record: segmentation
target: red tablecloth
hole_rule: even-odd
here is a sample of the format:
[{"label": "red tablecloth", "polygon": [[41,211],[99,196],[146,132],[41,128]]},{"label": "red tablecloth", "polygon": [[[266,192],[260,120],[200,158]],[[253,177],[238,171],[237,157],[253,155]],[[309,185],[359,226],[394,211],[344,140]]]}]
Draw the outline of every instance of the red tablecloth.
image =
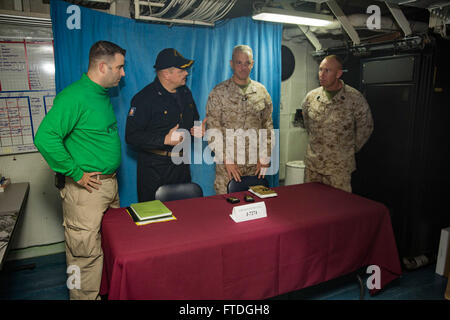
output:
[{"label": "red tablecloth", "polygon": [[236,223],[229,217],[233,206],[247,204],[242,200],[245,192],[233,194],[241,199],[240,203],[233,205],[227,202],[224,195],[177,201],[166,202],[178,220],[141,226],[136,225],[124,209],[111,209],[105,214],[102,224],[102,242],[104,253],[104,269],[101,290],[102,294],[108,294],[109,299],[263,299],[306,287],[350,273],[364,266],[375,265],[381,267],[381,287],[402,274],[388,209],[380,203],[317,183],[308,183],[275,188],[279,197],[264,199],[268,217],[251,221]]}]

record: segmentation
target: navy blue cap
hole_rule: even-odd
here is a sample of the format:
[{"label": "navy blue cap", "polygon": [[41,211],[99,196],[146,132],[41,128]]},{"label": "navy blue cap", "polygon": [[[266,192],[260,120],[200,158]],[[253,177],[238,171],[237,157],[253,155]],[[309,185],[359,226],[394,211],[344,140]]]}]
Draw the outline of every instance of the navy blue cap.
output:
[{"label": "navy blue cap", "polygon": [[156,63],[155,63],[154,67],[157,71],[160,70],[172,67],[175,67],[181,69],[187,69],[192,66],[195,60],[190,60],[183,57],[176,49],[170,48],[166,48],[159,53],[156,59]]}]

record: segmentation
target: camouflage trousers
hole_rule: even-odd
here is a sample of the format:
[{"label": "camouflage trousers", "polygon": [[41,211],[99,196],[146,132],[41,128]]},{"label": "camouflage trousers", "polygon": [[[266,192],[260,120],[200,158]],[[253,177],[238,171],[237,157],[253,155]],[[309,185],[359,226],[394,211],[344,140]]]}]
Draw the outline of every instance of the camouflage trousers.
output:
[{"label": "camouflage trousers", "polygon": [[352,193],[351,182],[351,173],[344,173],[340,175],[323,175],[315,171],[310,170],[306,166],[305,171],[305,175],[304,182],[318,182]]},{"label": "camouflage trousers", "polygon": [[[227,192],[227,186],[230,180],[229,178],[224,164],[216,164],[216,176],[214,185],[216,193],[217,194],[226,194]],[[241,165],[237,164],[238,168],[242,176],[255,175],[256,169],[256,164],[251,164]]]}]

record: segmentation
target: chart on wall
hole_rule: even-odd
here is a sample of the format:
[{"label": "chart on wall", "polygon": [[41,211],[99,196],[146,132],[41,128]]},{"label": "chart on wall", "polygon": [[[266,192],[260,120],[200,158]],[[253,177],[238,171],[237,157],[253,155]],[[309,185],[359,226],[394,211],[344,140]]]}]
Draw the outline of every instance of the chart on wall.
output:
[{"label": "chart on wall", "polygon": [[0,39],[0,155],[24,153],[37,151],[34,145],[34,139],[37,129],[47,112],[51,109],[55,95],[55,73],[53,47],[52,41],[32,41],[23,39],[5,40]]}]

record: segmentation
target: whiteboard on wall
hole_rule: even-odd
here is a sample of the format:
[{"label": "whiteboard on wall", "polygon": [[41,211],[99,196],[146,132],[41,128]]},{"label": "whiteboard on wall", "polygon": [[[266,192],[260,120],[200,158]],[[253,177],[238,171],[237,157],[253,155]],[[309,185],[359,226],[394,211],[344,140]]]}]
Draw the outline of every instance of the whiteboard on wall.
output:
[{"label": "whiteboard on wall", "polygon": [[53,100],[56,94],[55,85],[55,74],[53,40],[7,39],[0,39],[0,155],[6,155],[33,152],[37,151],[34,145],[34,138],[41,121],[53,105]]}]

